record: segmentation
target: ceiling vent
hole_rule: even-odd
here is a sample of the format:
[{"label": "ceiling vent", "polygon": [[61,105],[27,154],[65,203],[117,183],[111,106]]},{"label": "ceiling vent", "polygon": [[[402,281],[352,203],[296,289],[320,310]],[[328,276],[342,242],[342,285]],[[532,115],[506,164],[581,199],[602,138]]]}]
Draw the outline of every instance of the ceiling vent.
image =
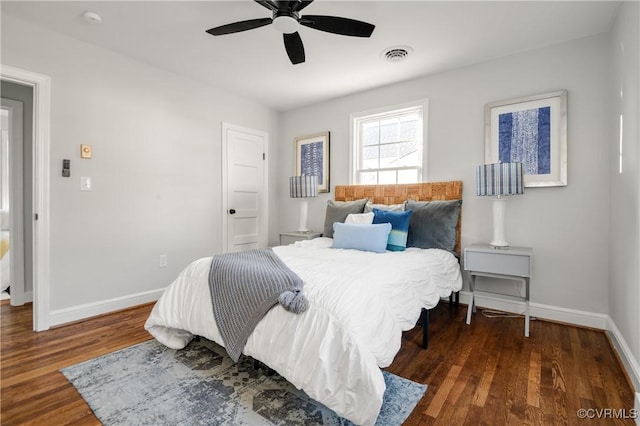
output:
[{"label": "ceiling vent", "polygon": [[83,16],[84,20],[89,23],[94,25],[98,25],[102,23],[102,19],[100,15],[94,12],[88,11],[83,14]]},{"label": "ceiling vent", "polygon": [[382,56],[386,61],[391,62],[399,62],[405,60],[413,51],[412,47],[406,46],[396,46],[383,50]]}]

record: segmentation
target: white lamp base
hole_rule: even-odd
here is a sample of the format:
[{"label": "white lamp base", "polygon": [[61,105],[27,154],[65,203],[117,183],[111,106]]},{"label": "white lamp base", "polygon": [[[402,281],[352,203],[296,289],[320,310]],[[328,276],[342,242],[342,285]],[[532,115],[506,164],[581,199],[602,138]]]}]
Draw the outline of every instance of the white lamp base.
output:
[{"label": "white lamp base", "polygon": [[299,225],[298,232],[308,232],[307,224],[308,210],[308,202],[306,198],[302,198],[299,205]]},{"label": "white lamp base", "polygon": [[506,199],[498,197],[493,199],[493,238],[489,245],[493,248],[500,249],[508,249],[509,245],[506,239],[504,221],[505,223],[506,203]]}]

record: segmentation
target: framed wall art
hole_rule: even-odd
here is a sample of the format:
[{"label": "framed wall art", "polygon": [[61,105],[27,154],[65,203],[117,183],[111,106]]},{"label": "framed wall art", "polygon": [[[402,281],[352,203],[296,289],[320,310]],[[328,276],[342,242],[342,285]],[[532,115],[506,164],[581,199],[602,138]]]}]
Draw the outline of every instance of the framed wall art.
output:
[{"label": "framed wall art", "polygon": [[512,162],[522,162],[524,166],[524,183],[526,187],[567,186],[567,90],[562,90],[549,93],[487,104],[485,108],[485,163]]},{"label": "framed wall art", "polygon": [[329,193],[329,154],[330,134],[329,131],[295,138],[295,175],[315,175],[318,179],[318,192]]}]

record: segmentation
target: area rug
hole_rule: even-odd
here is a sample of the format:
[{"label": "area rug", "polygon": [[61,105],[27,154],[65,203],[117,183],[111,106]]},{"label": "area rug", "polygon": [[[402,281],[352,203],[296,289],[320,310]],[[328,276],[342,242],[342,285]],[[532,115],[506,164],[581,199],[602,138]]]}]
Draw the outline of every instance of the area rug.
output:
[{"label": "area rug", "polygon": [[[310,398],[277,374],[269,374],[265,368],[254,368],[253,359],[243,356],[238,363],[233,363],[221,346],[205,339],[191,342],[185,349],[175,351],[152,340],[60,370],[80,393],[104,426],[121,425],[226,425],[230,426],[285,425],[353,425],[328,408]],[[376,424],[382,426],[401,425],[425,393],[427,386],[413,382],[387,372],[383,372],[387,388],[384,396],[382,408]]]}]

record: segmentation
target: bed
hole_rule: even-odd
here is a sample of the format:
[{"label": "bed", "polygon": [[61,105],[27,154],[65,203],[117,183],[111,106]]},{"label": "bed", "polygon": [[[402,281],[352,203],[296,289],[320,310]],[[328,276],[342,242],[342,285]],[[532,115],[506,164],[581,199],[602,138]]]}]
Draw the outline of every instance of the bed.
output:
[{"label": "bed", "polygon": [[[434,308],[440,300],[460,290],[462,281],[458,260],[460,244],[462,182],[456,181],[448,182],[373,186],[337,186],[335,192],[336,202],[346,205],[366,198],[375,205],[396,205],[408,200],[423,202],[460,200],[454,222],[453,246],[449,250],[408,247],[402,251],[386,251],[382,253],[332,247],[339,237],[323,237],[272,248],[273,252],[304,281],[304,294],[310,304],[305,313],[295,314],[276,304],[257,324],[244,345],[242,353],[267,365],[310,396],[357,425],[373,425],[381,407],[385,386],[381,369],[390,365],[400,348],[402,332],[414,328],[424,309]],[[206,257],[195,261],[185,268],[159,299],[144,326],[159,342],[173,349],[182,349],[197,335],[224,345],[213,312],[208,280],[212,258]]]}]

